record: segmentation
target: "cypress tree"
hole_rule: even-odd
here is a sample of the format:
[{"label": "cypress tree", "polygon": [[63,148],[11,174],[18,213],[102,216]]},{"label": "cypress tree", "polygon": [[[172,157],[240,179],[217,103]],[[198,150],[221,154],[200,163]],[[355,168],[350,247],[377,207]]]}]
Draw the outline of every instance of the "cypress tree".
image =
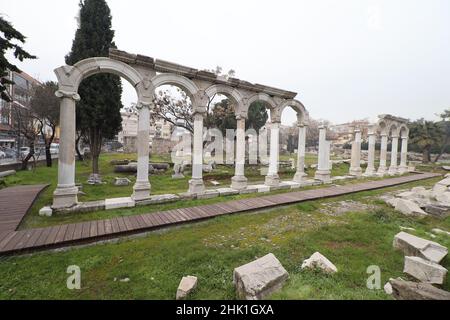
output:
[{"label": "cypress tree", "polygon": [[[77,104],[77,129],[89,144],[92,161],[92,176],[95,182],[100,182],[98,161],[103,141],[107,139],[112,139],[121,129],[121,117],[120,110],[122,106],[121,99],[122,89],[120,77],[110,74],[96,74],[83,80],[78,91],[81,99]],[[66,57],[66,64],[72,65],[81,60],[91,57],[108,57],[110,48],[114,48],[114,31],[112,30],[110,10],[105,0],[80,0],[79,25],[74,38],[71,51]]]}]

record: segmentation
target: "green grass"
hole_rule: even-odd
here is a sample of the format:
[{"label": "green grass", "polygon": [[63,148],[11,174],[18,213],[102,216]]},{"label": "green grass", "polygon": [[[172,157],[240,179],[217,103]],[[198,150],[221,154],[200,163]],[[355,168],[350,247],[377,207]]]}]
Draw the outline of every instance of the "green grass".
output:
[{"label": "green grass", "polygon": [[[384,193],[420,185],[431,186],[438,178],[399,186],[322,200],[305,202],[264,212],[229,215],[202,222],[156,231],[140,237],[122,239],[116,242],[100,244],[63,251],[43,252],[25,256],[0,258],[0,299],[173,299],[181,277],[188,274],[200,277],[198,287],[190,299],[235,299],[232,281],[232,269],[270,252],[274,253],[290,274],[290,278],[282,290],[270,297],[274,299],[390,299],[382,290],[370,290],[366,288],[366,270],[369,265],[378,265],[381,269],[382,285],[391,277],[403,276],[403,255],[392,248],[393,236],[400,231],[399,225],[417,228],[416,235],[430,239],[427,233],[434,227],[450,230],[450,218],[443,220],[428,218],[421,220],[401,216],[377,198]],[[300,269],[301,262],[315,251],[320,251],[336,265],[340,272],[329,276],[316,271],[305,271]],[[326,204],[333,206],[344,200],[351,200],[378,206],[374,210],[346,213],[338,216],[322,213],[320,209]],[[69,265],[77,265],[81,268],[82,290],[72,290],[66,289],[66,270]],[[448,247],[450,240],[446,235],[439,235],[434,240]],[[450,290],[450,283],[448,279],[442,288]],[[130,278],[129,282],[113,281],[126,277]],[[445,258],[443,265],[449,267],[449,258]]]},{"label": "green grass", "polygon": [[[20,225],[20,229],[39,227],[110,218],[118,216],[127,216],[189,206],[193,206],[266,195],[268,194],[252,194],[222,197],[204,200],[179,201],[174,203],[157,205],[141,206],[128,209],[106,210],[84,213],[61,215],[55,215],[51,217],[41,217],[38,213],[41,207],[52,204],[52,195],[57,183],[57,164],[51,168],[39,167],[34,171],[19,171],[16,175],[7,177],[4,186],[31,184],[50,183],[49,187],[42,192]],[[113,167],[109,162],[114,159],[135,159],[135,154],[102,154],[99,163],[100,171],[105,184],[92,186],[86,183],[90,173],[90,161],[76,163],[76,183],[83,183],[83,191],[87,194],[79,197],[79,201],[89,201],[109,198],[130,196],[135,179],[133,175],[113,173]],[[152,185],[152,194],[178,193],[187,191],[190,172],[186,172],[184,179],[171,179],[172,169],[166,172],[151,175],[149,179]],[[220,165],[211,173],[203,175],[206,187],[213,187],[210,180],[218,180],[223,188],[230,185],[234,170],[233,166]],[[260,182],[264,181],[258,166],[246,166],[245,173],[250,183]],[[345,164],[333,165],[332,176],[344,175],[348,173],[349,165]],[[290,180],[296,172],[290,168],[280,168],[280,179]],[[114,177],[127,177],[133,182],[128,186],[113,186]],[[170,161],[170,155],[152,156],[151,161],[156,162]],[[306,154],[306,162],[308,166],[318,161],[315,154]],[[305,170],[309,177],[313,177],[315,170],[309,168]],[[284,159],[295,158],[295,155],[283,155]],[[341,181],[336,184],[354,183],[354,181]],[[290,192],[286,190],[272,193]],[[311,188],[302,188],[303,191]],[[376,180],[376,177],[369,180]],[[361,179],[360,181],[370,179]],[[312,188],[318,188],[322,186]]]}]

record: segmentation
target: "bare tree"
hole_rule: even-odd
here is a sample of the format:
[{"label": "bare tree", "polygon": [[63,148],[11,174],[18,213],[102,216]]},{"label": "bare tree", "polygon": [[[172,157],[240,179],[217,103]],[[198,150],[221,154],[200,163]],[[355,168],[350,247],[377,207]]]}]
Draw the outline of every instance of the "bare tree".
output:
[{"label": "bare tree", "polygon": [[59,123],[59,103],[58,99],[54,94],[57,89],[57,83],[50,81],[34,87],[30,103],[31,111],[35,117],[37,122],[39,122],[40,133],[44,141],[45,145],[46,161],[47,167],[52,167],[52,161],[50,148],[55,136],[56,128]]}]

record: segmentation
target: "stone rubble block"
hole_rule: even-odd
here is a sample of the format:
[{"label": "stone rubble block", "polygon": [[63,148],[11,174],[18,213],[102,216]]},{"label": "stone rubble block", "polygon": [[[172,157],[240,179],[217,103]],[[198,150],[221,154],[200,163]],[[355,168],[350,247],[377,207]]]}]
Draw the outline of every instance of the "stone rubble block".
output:
[{"label": "stone rubble block", "polygon": [[308,259],[304,260],[301,267],[303,269],[307,268],[311,269],[315,269],[317,268],[322,270],[327,273],[335,273],[338,271],[335,265],[324,256],[318,252],[316,252]]},{"label": "stone rubble block", "polygon": [[428,283],[419,283],[410,281],[406,281],[399,278],[395,279],[390,279],[389,282],[392,287],[392,293],[393,297],[397,300],[450,300],[450,292],[437,288],[432,285]]},{"label": "stone rubble block", "polygon": [[197,286],[198,281],[197,277],[193,276],[186,276],[181,279],[176,294],[176,300],[181,300],[186,298]]},{"label": "stone rubble block", "polygon": [[415,256],[423,258],[436,263],[440,263],[445,256],[446,256],[448,252],[447,248],[435,242],[418,237],[402,231],[395,235],[393,243],[393,248],[400,250],[407,256]]},{"label": "stone rubble block", "polygon": [[436,201],[437,201],[446,205],[450,205],[450,192],[446,191],[441,193],[440,193],[435,196]]},{"label": "stone rubble block", "polygon": [[271,253],[251,262],[234,269],[233,276],[233,280],[236,290],[237,297],[241,299],[252,300],[260,300],[265,298],[274,292],[282,288],[283,284],[289,277],[288,273],[277,258]]},{"label": "stone rubble block", "polygon": [[39,210],[39,216],[45,216],[49,217],[52,216],[53,212],[52,208],[49,206],[45,206]]},{"label": "stone rubble block", "polygon": [[420,208],[416,203],[410,200],[405,199],[401,198],[398,198],[396,202],[395,210],[399,211],[403,214],[407,216],[425,216],[428,214]]},{"label": "stone rubble block", "polygon": [[437,234],[441,234],[445,235],[450,236],[450,232],[437,228],[435,228],[431,230],[433,233]]},{"label": "stone rubble block", "polygon": [[412,276],[418,280],[422,282],[434,284],[443,284],[447,273],[447,269],[438,264],[424,259],[420,257],[410,256],[405,256],[404,268],[403,272],[404,272]]},{"label": "stone rubble block", "polygon": [[117,186],[128,186],[131,182],[128,178],[116,177],[114,181],[114,185]]}]

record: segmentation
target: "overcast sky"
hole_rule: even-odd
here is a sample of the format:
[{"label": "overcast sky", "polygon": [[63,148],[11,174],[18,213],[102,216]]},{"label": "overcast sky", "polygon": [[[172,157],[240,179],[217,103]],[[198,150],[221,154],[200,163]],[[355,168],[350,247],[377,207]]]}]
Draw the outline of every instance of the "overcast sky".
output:
[{"label": "overcast sky", "polygon": [[[171,61],[201,69],[222,66],[224,70],[235,69],[237,78],[298,92],[297,99],[302,102],[314,118],[323,118],[339,123],[364,118],[375,119],[378,114],[388,113],[412,119],[421,118],[433,119],[445,108],[450,108],[450,1],[446,0],[350,0],[278,1],[246,0],[209,1],[163,0],[158,1],[122,0],[107,0],[112,12],[116,43],[119,49]],[[76,28],[76,19],[79,0],[0,0],[0,11],[20,31],[28,37],[25,48],[40,59],[19,64],[23,70],[41,80],[56,80],[52,69],[64,64],[64,56],[69,52]],[[127,104],[136,100],[133,90],[126,85],[123,100]],[[283,122],[287,124],[295,120],[294,114],[288,112],[283,115]]]}]

